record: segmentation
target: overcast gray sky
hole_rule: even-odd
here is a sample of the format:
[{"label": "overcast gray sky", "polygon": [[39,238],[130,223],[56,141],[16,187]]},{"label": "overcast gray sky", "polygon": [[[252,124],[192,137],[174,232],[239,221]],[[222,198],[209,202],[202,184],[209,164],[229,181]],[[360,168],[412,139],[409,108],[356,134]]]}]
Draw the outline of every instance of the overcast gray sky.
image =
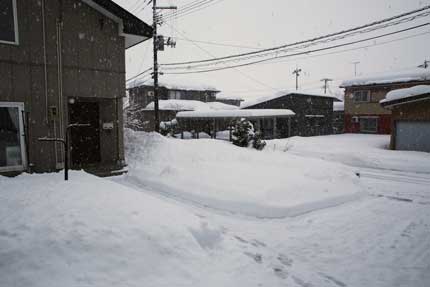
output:
[{"label": "overcast gray sky", "polygon": [[[251,48],[241,48],[223,47],[179,40],[175,49],[168,48],[159,54],[160,63],[174,62],[206,58],[250,51],[254,48],[264,48],[314,37],[367,23],[415,9],[430,4],[430,0],[327,0],[323,1],[309,0],[292,1],[288,0],[224,0],[214,5],[164,25],[160,29],[160,34],[195,40],[246,46]],[[304,71],[300,79],[300,89],[311,91],[321,91],[320,78],[329,77],[336,80],[331,85],[334,90],[342,80],[354,77],[354,67],[351,62],[360,61],[358,68],[359,75],[367,75],[389,71],[401,71],[413,68],[430,57],[430,34],[415,36],[430,31],[428,27],[371,42],[349,47],[345,49],[396,40],[396,41],[369,48],[335,54],[318,56],[302,56],[244,68],[195,75],[161,76],[162,81],[168,81],[211,85],[216,87],[226,94],[250,99],[271,94],[281,89],[294,89],[295,79],[292,73],[297,64]],[[148,41],[127,51],[127,77],[133,76],[152,65],[152,42]],[[193,0],[158,0],[159,5],[176,5],[180,8]],[[147,23],[152,24],[150,7],[136,14]],[[114,0],[120,5],[127,9],[135,7],[137,0]],[[414,23],[418,24],[429,22],[430,16]],[[397,41],[398,38],[415,37]]]}]

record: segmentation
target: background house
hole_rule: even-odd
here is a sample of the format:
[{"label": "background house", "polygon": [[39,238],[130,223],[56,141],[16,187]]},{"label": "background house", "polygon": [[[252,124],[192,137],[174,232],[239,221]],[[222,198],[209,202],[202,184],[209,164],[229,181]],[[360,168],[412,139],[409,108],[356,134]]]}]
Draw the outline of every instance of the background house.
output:
[{"label": "background house", "polygon": [[392,124],[391,122],[392,131],[390,145],[391,149],[402,150],[409,150],[430,152],[430,86],[421,86],[416,86],[411,88],[395,90],[388,93],[385,99],[381,101],[381,106],[392,111]]},{"label": "background house", "polygon": [[[182,111],[191,111],[208,107],[205,103],[216,102],[216,95],[220,91],[213,87],[201,85],[200,86],[194,85],[177,84],[167,83],[159,83],[159,110],[160,122],[168,122],[175,118],[176,113]],[[153,88],[153,84],[141,84],[138,82],[133,82],[128,86],[129,100],[129,105],[125,110],[127,121],[126,126],[135,130],[154,131],[154,108],[153,103],[154,99]]]},{"label": "background house", "polygon": [[344,132],[344,102],[342,101],[338,101],[340,102],[334,102],[333,105],[333,133],[335,134],[339,134]]},{"label": "background house", "polygon": [[230,105],[238,106],[239,107],[240,105],[244,100],[240,97],[228,95],[221,93],[220,93],[216,95],[216,101]]},{"label": "background house", "polygon": [[[212,102],[216,101],[216,95],[220,91],[213,87],[201,85],[202,86],[165,83],[159,82],[159,100],[192,100],[204,102]],[[138,82],[132,82],[128,87],[130,107],[137,108],[144,108],[150,103],[154,101],[154,97],[153,90],[154,88],[152,83],[148,84],[141,84]]]},{"label": "background house", "polygon": [[350,133],[367,133],[390,134],[391,130],[391,111],[382,107],[379,102],[385,98],[388,92],[397,89],[406,88],[422,84],[430,84],[430,70],[421,69],[405,73],[386,74],[373,77],[366,77],[353,79],[342,83],[341,88],[345,88],[345,132]]},{"label": "background house", "polygon": [[42,137],[64,138],[70,124],[81,123],[89,126],[70,128],[71,146],[71,162],[75,168],[87,168],[95,171],[120,169],[124,164],[123,127],[122,105],[125,94],[125,49],[144,41],[152,36],[152,28],[110,0],[80,0],[58,1],[36,0],[2,0],[0,15],[0,73],[2,82],[0,89],[0,172],[13,172],[31,169],[37,172],[53,171],[64,167],[63,156],[65,151],[62,145],[37,141]]},{"label": "background house", "polygon": [[[235,110],[239,109],[238,107],[218,102],[205,102],[193,100],[159,100],[159,115],[161,120],[160,123],[161,125],[170,123],[175,119],[178,112],[189,111],[202,111],[225,110]],[[153,131],[155,126],[154,102],[150,102],[146,107],[142,108],[127,109],[127,127],[136,130]]]},{"label": "background house", "polygon": [[314,94],[295,91],[297,92],[280,92],[271,97],[262,98],[257,100],[242,103],[241,109],[288,109],[294,112],[295,116],[291,118],[290,134],[286,134],[288,123],[287,119],[282,119],[276,122],[269,120],[263,120],[263,130],[270,131],[274,129],[279,130],[279,137],[284,138],[290,136],[308,136],[327,135],[333,133],[333,102],[339,100],[329,95],[321,94]]}]

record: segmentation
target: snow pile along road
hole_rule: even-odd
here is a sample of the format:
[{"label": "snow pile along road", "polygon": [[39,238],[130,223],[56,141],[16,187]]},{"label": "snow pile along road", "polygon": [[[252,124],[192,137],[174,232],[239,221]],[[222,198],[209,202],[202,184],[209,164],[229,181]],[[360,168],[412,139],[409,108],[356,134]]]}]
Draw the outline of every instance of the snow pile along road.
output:
[{"label": "snow pile along road", "polygon": [[356,171],[368,168],[395,171],[418,173],[430,174],[430,153],[410,151],[389,150],[388,147],[390,140],[390,135],[350,134],[342,134],[340,135],[333,135],[313,137],[295,137],[284,139],[271,140],[267,142],[266,150],[282,151],[286,151],[287,153],[309,158],[316,158],[334,162],[342,163],[349,166],[354,167]]},{"label": "snow pile along road", "polygon": [[126,155],[129,166],[129,174],[121,179],[126,183],[154,190],[167,196],[224,211],[265,218],[277,218],[296,215],[335,205],[358,198],[363,194],[360,180],[351,169],[341,164],[328,162],[318,159],[305,158],[278,151],[258,151],[237,147],[228,142],[212,140],[181,140],[163,137],[154,133],[135,132],[126,130]]}]

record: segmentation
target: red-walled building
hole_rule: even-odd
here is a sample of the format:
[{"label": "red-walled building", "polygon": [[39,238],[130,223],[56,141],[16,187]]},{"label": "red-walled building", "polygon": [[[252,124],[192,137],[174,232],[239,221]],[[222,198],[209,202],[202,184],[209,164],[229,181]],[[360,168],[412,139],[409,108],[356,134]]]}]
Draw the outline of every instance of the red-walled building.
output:
[{"label": "red-walled building", "polygon": [[342,83],[341,88],[345,88],[345,113],[344,117],[345,121],[345,133],[364,133],[387,134],[391,134],[391,111],[386,109],[382,108],[379,102],[385,98],[386,94],[392,90],[407,88],[418,85],[430,85],[430,69],[421,69],[403,73],[389,74],[381,75],[374,77],[361,77],[346,81]]}]

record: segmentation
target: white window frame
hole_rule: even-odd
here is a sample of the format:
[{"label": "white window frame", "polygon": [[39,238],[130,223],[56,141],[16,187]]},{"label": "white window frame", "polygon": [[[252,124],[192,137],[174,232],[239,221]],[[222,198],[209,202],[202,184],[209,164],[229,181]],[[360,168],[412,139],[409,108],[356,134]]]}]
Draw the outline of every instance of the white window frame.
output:
[{"label": "white window frame", "polygon": [[[356,103],[369,103],[371,102],[371,98],[370,91],[368,90],[357,90],[359,91],[354,91],[353,94],[353,102]],[[357,99],[355,95],[357,93],[367,93],[367,100],[363,101],[364,100],[357,100]]]},{"label": "white window frame", "polygon": [[24,128],[23,119],[24,103],[20,102],[0,102],[0,107],[13,108],[18,108],[19,125],[20,141],[21,155],[21,159],[22,165],[14,166],[9,166],[1,167],[0,165],[0,172],[23,171],[27,165],[25,139]]},{"label": "white window frame", "polygon": [[[379,117],[371,116],[367,117],[359,117],[360,131],[360,132],[369,133],[378,133],[378,121]],[[368,130],[362,129],[361,119],[362,120],[369,120],[371,119],[376,121],[375,130]]]},{"label": "white window frame", "polygon": [[18,20],[17,5],[16,0],[12,0],[13,11],[14,23],[15,40],[14,42],[2,40],[0,38],[0,44],[6,44],[19,45],[19,37],[18,24]]}]

